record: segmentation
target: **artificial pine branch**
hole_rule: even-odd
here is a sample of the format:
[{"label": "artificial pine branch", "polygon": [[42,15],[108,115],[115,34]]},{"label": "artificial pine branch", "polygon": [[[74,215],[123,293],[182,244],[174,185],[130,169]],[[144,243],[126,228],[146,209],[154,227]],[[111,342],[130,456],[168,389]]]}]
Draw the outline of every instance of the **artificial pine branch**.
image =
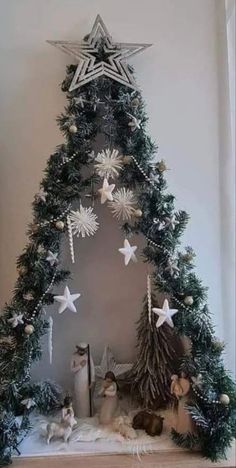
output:
[{"label": "artificial pine branch", "polygon": [[[33,320],[34,332],[30,337],[25,335],[23,324],[13,329],[8,321],[14,312],[22,312],[27,321],[31,318],[34,308],[51,282],[54,270],[45,259],[45,254],[39,251],[58,250],[66,228],[58,230],[53,220],[61,217],[74,200],[79,200],[90,188],[93,166],[90,156],[97,133],[102,132],[107,146],[116,146],[124,156],[132,155],[143,171],[131,160],[120,173],[119,184],[136,191],[142,216],[132,223],[127,223],[122,227],[126,233],[139,233],[156,244],[158,248],[147,240],[143,253],[144,260],[153,266],[153,282],[160,292],[168,295],[179,310],[174,318],[175,330],[178,335],[186,335],[191,341],[191,353],[184,357],[177,370],[184,370],[190,378],[201,372],[204,379],[203,385],[190,410],[199,424],[204,422],[204,430],[197,430],[197,436],[172,433],[173,439],[184,447],[199,446],[204,455],[214,460],[223,457],[235,434],[236,393],[235,386],[225,370],[222,361],[222,347],[217,342],[206,303],[206,290],[194,272],[192,249],[188,247],[184,253],[178,251],[182,234],[187,225],[188,215],[182,211],[175,211],[174,196],[167,192],[167,184],[163,173],[153,165],[153,158],[157,148],[145,131],[148,119],[141,94],[105,77],[93,81],[82,88],[85,104],[82,109],[76,102],[81,90],[68,91],[76,67],[72,65],[67,68],[67,75],[62,85],[62,90],[67,93],[68,103],[64,112],[57,120],[66,140],[50,157],[40,186],[47,193],[46,202],[35,197],[33,204],[33,223],[29,229],[27,246],[17,261],[19,273],[12,301],[4,309],[0,322],[0,338],[3,344],[0,348],[0,369],[1,373],[0,404],[0,463],[7,463],[20,442],[22,434],[30,428],[28,418],[24,418],[24,427],[17,425],[16,416],[22,411],[21,394],[24,386],[29,384],[29,367],[33,361],[40,358],[41,352],[40,340],[47,329],[47,323],[42,314],[42,306],[53,302],[52,290],[46,294]],[[134,387],[143,405],[150,407],[159,406],[170,400],[170,377],[176,366],[175,346],[171,336],[171,330],[163,326],[157,331],[153,317],[150,328],[146,305],[144,306],[138,327],[138,357],[133,369]],[[162,221],[173,216],[177,218],[178,223],[174,230],[169,229],[159,230],[155,220]],[[167,260],[174,256],[179,273],[176,277],[166,270]],[[141,122],[141,128],[131,132],[129,125],[130,114],[136,116]],[[57,269],[55,283],[62,281],[68,276],[69,272]],[[227,406],[215,402],[221,394],[227,394],[231,400]],[[183,301],[185,295],[191,295],[195,301],[187,310]],[[105,103],[102,109],[93,105],[98,98]],[[79,129],[75,134],[71,134],[69,128],[72,123]],[[34,299],[27,301],[24,297],[30,291]],[[65,157],[69,161],[64,165]],[[164,368],[165,361],[169,364]],[[31,394],[36,397],[36,391]]]}]

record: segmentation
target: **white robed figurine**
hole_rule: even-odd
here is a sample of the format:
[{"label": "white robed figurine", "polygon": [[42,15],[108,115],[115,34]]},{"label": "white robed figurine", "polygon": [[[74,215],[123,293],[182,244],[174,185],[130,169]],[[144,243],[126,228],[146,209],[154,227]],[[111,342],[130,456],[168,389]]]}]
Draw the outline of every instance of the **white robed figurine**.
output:
[{"label": "white robed figurine", "polygon": [[81,418],[85,418],[90,416],[90,405],[92,405],[92,386],[95,381],[95,372],[94,365],[92,357],[90,353],[90,369],[89,366],[88,356],[89,346],[85,343],[80,343],[76,348],[76,352],[73,354],[71,362],[71,370],[74,374],[74,382],[75,404],[75,413],[77,417]]},{"label": "white robed figurine", "polygon": [[118,411],[118,401],[117,390],[118,390],[115,376],[113,372],[108,371],[105,376],[102,386],[98,394],[103,397],[103,401],[101,407],[99,417],[99,422],[104,425],[111,424]]}]

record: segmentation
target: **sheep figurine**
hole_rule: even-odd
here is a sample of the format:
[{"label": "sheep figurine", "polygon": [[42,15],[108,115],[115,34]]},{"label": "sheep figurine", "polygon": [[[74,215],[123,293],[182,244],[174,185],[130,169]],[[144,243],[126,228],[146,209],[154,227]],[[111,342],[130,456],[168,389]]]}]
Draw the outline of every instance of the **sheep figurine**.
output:
[{"label": "sheep figurine", "polygon": [[73,427],[76,423],[76,422],[72,413],[70,416],[70,411],[68,408],[67,416],[65,419],[60,422],[52,422],[47,425],[47,444],[49,444],[51,439],[54,437],[55,438],[63,438],[64,442],[68,442],[72,432]]},{"label": "sheep figurine", "polygon": [[112,429],[116,432],[120,434],[122,436],[127,439],[135,439],[137,436],[137,434],[135,430],[133,429],[131,419],[127,416],[119,416],[115,418],[112,423]]}]

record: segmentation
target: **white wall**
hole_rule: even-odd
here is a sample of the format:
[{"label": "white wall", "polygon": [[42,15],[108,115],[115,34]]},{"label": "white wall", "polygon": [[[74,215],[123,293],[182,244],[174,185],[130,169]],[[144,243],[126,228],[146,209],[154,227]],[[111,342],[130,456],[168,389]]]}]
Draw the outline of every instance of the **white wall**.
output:
[{"label": "white wall", "polygon": [[[143,92],[150,118],[150,132],[159,144],[159,156],[165,158],[171,170],[167,173],[170,191],[176,194],[178,207],[185,209],[192,215],[184,240],[184,244],[191,244],[198,254],[197,269],[200,276],[209,287],[209,302],[220,337],[222,317],[221,307],[219,181],[218,146],[218,103],[215,0],[121,0],[117,2],[109,0],[1,0],[0,54],[1,146],[1,182],[0,186],[1,220],[1,270],[0,295],[2,304],[9,300],[16,276],[15,259],[24,246],[26,225],[31,219],[30,204],[37,189],[48,156],[63,139],[55,123],[55,116],[61,112],[65,103],[65,97],[58,86],[65,74],[65,67],[70,58],[47,44],[45,39],[78,40],[89,32],[97,13],[101,14],[114,39],[118,41],[151,42],[154,46],[133,60],[138,80]],[[135,335],[134,321],[139,317],[142,297],[145,291],[146,267],[141,264],[125,269],[117,252],[122,236],[105,214],[105,220],[96,240],[77,243],[78,260],[74,268],[74,281],[69,283],[72,289],[82,292],[78,316],[68,313],[58,317],[56,309],[50,310],[55,318],[55,356],[54,367],[49,371],[46,354],[37,372],[55,376],[60,382],[67,381],[69,374],[65,374],[70,354],[75,344],[81,339],[89,340],[93,347],[96,359],[100,358],[103,345],[106,341],[112,345],[119,360],[133,359]],[[69,263],[68,248],[64,253]]]}]

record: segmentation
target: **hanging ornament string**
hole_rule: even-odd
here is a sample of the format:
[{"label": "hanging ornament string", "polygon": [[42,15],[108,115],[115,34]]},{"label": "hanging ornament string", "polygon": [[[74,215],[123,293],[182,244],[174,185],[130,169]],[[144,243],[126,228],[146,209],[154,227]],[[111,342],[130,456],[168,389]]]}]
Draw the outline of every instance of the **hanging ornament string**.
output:
[{"label": "hanging ornament string", "polygon": [[166,255],[172,256],[173,254],[167,249],[161,245],[156,243],[147,236],[145,235],[146,240],[152,245],[157,248],[163,251],[163,253],[168,254]]},{"label": "hanging ornament string", "polygon": [[133,155],[130,155],[130,159],[131,157],[137,167],[144,177],[146,181],[150,183],[150,185],[151,185],[155,188],[157,188],[156,185],[155,181],[149,177],[143,169],[142,166],[141,166]]},{"label": "hanging ornament string", "polygon": [[73,153],[71,157],[64,157],[63,161],[62,162],[58,164],[59,169],[60,168],[73,161],[77,155],[77,153]]},{"label": "hanging ornament string", "polygon": [[149,323],[151,326],[151,320],[152,308],[151,291],[151,278],[149,273],[147,276],[147,295],[148,311],[148,317]]},{"label": "hanging ornament string", "polygon": [[50,365],[52,365],[53,347],[53,319],[50,315],[49,320],[49,324],[48,339],[48,343],[49,359]]},{"label": "hanging ornament string", "polygon": [[29,352],[28,362],[27,364],[25,373],[23,377],[18,381],[15,380],[14,383],[16,384],[17,388],[20,388],[23,384],[29,380],[30,376],[30,370],[32,363],[32,357],[33,351],[32,346]]},{"label": "hanging ornament string", "polygon": [[197,391],[196,386],[192,383],[191,382],[191,387],[196,396],[200,399],[206,403],[211,404],[222,404],[222,402],[218,400],[210,400],[207,398],[203,396]]},{"label": "hanging ornament string", "polygon": [[34,309],[32,314],[29,320],[31,321],[35,318],[36,314],[37,313],[39,308],[42,306],[43,302],[44,299],[46,295],[52,287],[54,284],[57,272],[56,270],[53,275],[52,279],[48,287],[41,297],[38,303]]},{"label": "hanging ornament string", "polygon": [[[46,295],[52,287],[54,283],[56,277],[56,273],[58,272],[55,271],[51,281],[48,287],[41,297],[41,298],[35,308],[29,321],[32,321],[35,317],[37,312],[40,306],[42,306],[43,300]],[[30,370],[32,362],[32,357],[33,351],[32,346],[29,352],[28,362],[26,367],[26,371],[24,377],[18,381],[17,386],[19,387],[25,383],[30,377]],[[50,320],[49,322],[49,328],[50,326]]]},{"label": "hanging ornament string", "polygon": [[75,263],[74,249],[73,236],[71,222],[70,217],[71,216],[67,215],[67,224],[68,230],[69,244],[71,259],[72,263]]},{"label": "hanging ornament string", "polygon": [[[145,236],[146,239],[150,244],[159,249],[170,256],[172,255],[172,253],[162,246],[158,244],[153,241],[147,236]],[[186,311],[188,312],[192,312],[192,309],[186,305],[181,301],[174,295],[172,295],[172,297],[178,305]],[[210,333],[210,331],[209,324],[205,321],[206,319],[204,318],[204,324],[208,329]],[[160,278],[161,280],[161,276],[159,276]]]},{"label": "hanging ornament string", "polygon": [[46,220],[42,222],[36,223],[35,222],[35,226],[39,227],[43,227],[50,224],[55,223],[58,221],[62,220],[70,210],[71,208],[71,203],[58,217],[54,217],[49,220]]}]

